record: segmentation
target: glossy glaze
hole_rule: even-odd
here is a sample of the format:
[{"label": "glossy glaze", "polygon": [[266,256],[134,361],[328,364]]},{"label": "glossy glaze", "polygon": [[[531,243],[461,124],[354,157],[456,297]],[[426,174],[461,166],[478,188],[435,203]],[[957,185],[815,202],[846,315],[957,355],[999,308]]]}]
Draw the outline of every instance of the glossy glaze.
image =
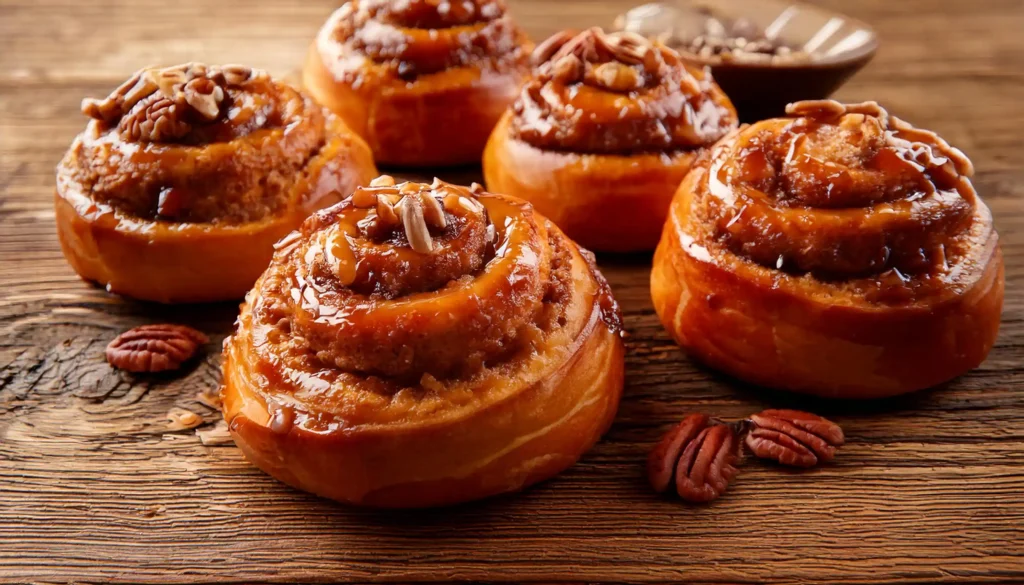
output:
[{"label": "glossy glaze", "polygon": [[[58,165],[56,208],[58,231],[66,258],[82,277],[99,283],[112,292],[159,302],[195,302],[241,298],[266,266],[274,242],[296,227],[307,214],[333,203],[376,174],[369,150],[343,123],[291,88],[262,77],[226,90],[227,98],[219,118],[194,125],[188,133],[173,141],[149,141],[127,136],[118,120],[92,120]],[[131,116],[147,105],[144,99],[123,116]]]},{"label": "glossy glaze", "polygon": [[539,64],[512,107],[492,133],[484,155],[484,173],[489,189],[528,199],[580,244],[597,250],[624,251],[651,249],[655,244],[672,195],[698,151],[736,127],[733,107],[707,74],[684,65],[673,51],[633,37],[608,36],[596,28],[574,35],[562,32],[538,47],[535,57]]},{"label": "glossy glaze", "polygon": [[[437,183],[365,189],[347,201],[314,215],[279,245],[274,261],[250,294],[224,354],[224,411],[235,439],[251,461],[279,479],[306,490],[346,502],[389,507],[412,507],[454,503],[521,488],[570,466],[605,430],[616,410],[623,383],[623,348],[619,311],[604,280],[588,257],[525,202]],[[377,209],[357,204],[368,196],[397,199],[426,195],[445,205],[445,228],[431,227],[432,253],[415,252],[400,226],[382,230]]]},{"label": "glossy glaze", "polygon": [[527,59],[532,46],[510,17],[501,0],[475,0],[464,2],[433,2],[422,0],[401,3],[355,0],[340,7],[323,26],[308,54],[302,80],[311,93],[368,141],[378,162],[407,166],[430,166],[464,164],[478,161],[487,137],[501,114],[511,102],[528,69]]},{"label": "glossy glaze", "polygon": [[678,191],[656,254],[651,293],[662,321],[681,345],[712,365],[755,383],[820,395],[863,398],[898,394],[942,383],[980,364],[996,339],[1003,297],[1003,263],[989,212],[970,184],[971,165],[964,155],[933,134],[912,127],[870,103],[851,106],[825,101],[791,105],[791,118],[768,120],[739,130],[719,144],[697,164]]}]

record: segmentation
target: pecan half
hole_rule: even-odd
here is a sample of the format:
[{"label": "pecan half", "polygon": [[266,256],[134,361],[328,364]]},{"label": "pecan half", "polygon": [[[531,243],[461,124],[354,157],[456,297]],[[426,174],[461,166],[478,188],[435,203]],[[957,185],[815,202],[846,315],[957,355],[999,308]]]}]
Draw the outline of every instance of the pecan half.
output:
[{"label": "pecan half", "polygon": [[837,424],[822,417],[809,413],[791,410],[767,410],[749,417],[752,428],[745,440],[747,447],[758,457],[775,460],[781,464],[800,467],[812,467],[820,461],[831,461],[834,457],[836,448],[844,444],[845,440],[842,430]]},{"label": "pecan half", "polygon": [[159,96],[150,96],[140,107],[135,109],[129,114],[121,118],[118,126],[122,139],[129,141],[166,142],[180,139],[189,133],[191,127],[183,118],[186,106],[176,99]]},{"label": "pecan half", "polygon": [[537,45],[531,56],[531,59],[534,65],[539,65],[547,61],[577,34],[576,31],[568,30],[563,30],[553,35],[544,41]]},{"label": "pecan half", "polygon": [[737,472],[736,466],[738,458],[736,437],[732,428],[723,424],[710,424],[709,418],[702,414],[693,414],[686,417],[663,437],[648,458],[648,478],[653,488],[660,493],[667,491],[674,482],[677,494],[686,501],[698,503],[708,502],[717,498],[725,491]]},{"label": "pecan half", "polygon": [[186,326],[165,324],[140,326],[123,333],[108,344],[105,353],[107,361],[115,368],[133,372],[154,372],[178,369],[186,361],[195,355],[201,346],[209,341],[205,334]]}]

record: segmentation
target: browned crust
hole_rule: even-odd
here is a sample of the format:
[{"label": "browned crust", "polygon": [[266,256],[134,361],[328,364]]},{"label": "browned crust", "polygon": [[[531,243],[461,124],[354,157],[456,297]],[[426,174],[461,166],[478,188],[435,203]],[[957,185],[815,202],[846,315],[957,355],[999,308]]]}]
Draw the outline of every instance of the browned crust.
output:
[{"label": "browned crust", "polygon": [[586,248],[601,251],[625,252],[651,250],[657,243],[673,194],[696,158],[697,152],[681,151],[671,154],[648,154],[618,155],[566,153],[539,149],[512,137],[508,130],[510,112],[495,127],[484,154],[483,170],[488,189],[494,192],[507,194],[530,201],[540,212],[553,221],[575,241]]},{"label": "browned crust", "polygon": [[303,72],[303,85],[317,100],[335,113],[368,142],[377,161],[382,164],[417,167],[458,165],[478,162],[491,130],[512,101],[525,74],[524,69],[483,73],[476,69],[463,68],[426,75],[411,83],[373,75],[369,70],[357,89],[345,82],[336,80],[328,69],[314,44],[310,49]]},{"label": "browned crust", "polygon": [[[764,269],[737,269],[712,257],[700,259],[683,248],[687,216],[682,214],[692,189],[689,178],[680,188],[655,255],[651,279],[652,300],[662,322],[678,343],[699,359],[736,377],[761,385],[834,398],[880,398],[927,388],[947,381],[980,365],[994,344],[999,327],[1004,291],[1004,266],[995,231],[973,251],[975,270],[965,291],[948,290],[944,295],[906,305],[889,306],[853,301],[839,303],[804,287],[787,285],[765,275]],[[977,212],[987,220],[983,203]]]},{"label": "browned crust", "polygon": [[135,218],[115,210],[99,206],[84,193],[80,184],[59,168],[55,201],[57,230],[64,255],[78,274],[105,287],[111,292],[139,299],[168,303],[204,302],[242,298],[266,267],[272,255],[274,242],[296,228],[309,213],[335,202],[359,185],[368,183],[376,173],[370,152],[363,141],[339,124],[343,131],[325,151],[321,167],[312,172],[309,183],[282,213],[260,221],[233,225],[172,223]]}]

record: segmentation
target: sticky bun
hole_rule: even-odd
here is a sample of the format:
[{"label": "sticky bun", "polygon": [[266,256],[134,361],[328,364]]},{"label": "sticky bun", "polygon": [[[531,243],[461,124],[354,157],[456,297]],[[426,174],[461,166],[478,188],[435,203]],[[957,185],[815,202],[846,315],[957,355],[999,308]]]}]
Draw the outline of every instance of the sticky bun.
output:
[{"label": "sticky bun", "polygon": [[276,241],[296,228],[312,211],[338,202],[343,195],[377,175],[369,148],[357,135],[306,96],[256,70],[237,66],[213,67],[193,63],[169,68],[140,70],[104,100],[85,99],[82,111],[91,119],[84,132],[77,137],[57,168],[56,219],[62,249],[71,266],[85,279],[104,285],[109,291],[144,300],[167,302],[198,302],[241,298],[268,264]]},{"label": "sticky bun", "polygon": [[528,200],[582,246],[603,251],[652,250],[656,244],[673,194],[701,149],[714,143],[738,124],[734,108],[706,71],[684,64],[673,50],[627,31],[607,34],[596,28],[574,34],[568,31],[557,34],[538,46],[532,57],[537,69],[494,130],[484,153],[484,175],[489,189]]},{"label": "sticky bun", "polygon": [[320,31],[309,52],[303,74],[304,84],[315,98],[338,114],[369,143],[380,164],[423,167],[478,163],[490,131],[515,96],[519,85],[528,73],[531,44],[506,11],[504,0],[351,0],[335,11]]},{"label": "sticky bun", "polygon": [[894,395],[941,384],[979,365],[993,346],[998,332],[1004,288],[1004,267],[990,213],[971,184],[971,161],[933,132],[918,129],[888,113],[873,102],[845,106],[835,101],[806,101],[789,105],[787,118],[769,119],[737,130],[717,144],[696,165],[677,192],[654,261],[651,283],[654,305],[665,326],[682,346],[709,365],[756,384],[831,397],[866,398]]},{"label": "sticky bun", "polygon": [[251,462],[285,483],[339,501],[379,507],[417,507],[450,504],[515,490],[549,477],[571,465],[597,441],[615,415],[623,385],[624,353],[619,310],[592,258],[523,201],[439,182],[397,184],[385,175],[334,207],[316,213],[279,243],[274,259],[248,296],[233,336],[226,341],[223,358],[223,409],[233,439]]}]

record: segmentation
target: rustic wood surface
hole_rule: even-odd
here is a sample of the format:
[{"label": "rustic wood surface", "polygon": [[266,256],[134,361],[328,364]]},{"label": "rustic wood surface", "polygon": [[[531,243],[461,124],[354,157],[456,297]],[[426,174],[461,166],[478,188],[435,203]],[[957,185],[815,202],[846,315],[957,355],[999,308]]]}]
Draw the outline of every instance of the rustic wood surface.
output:
[{"label": "rustic wood surface", "polygon": [[[975,159],[978,187],[994,211],[1007,260],[1007,296],[1002,331],[996,347],[983,367],[943,388],[885,402],[851,404],[814,402],[743,386],[698,367],[673,345],[658,323],[648,297],[649,256],[600,259],[624,309],[630,334],[626,393],[617,421],[602,443],[568,472],[523,494],[450,509],[393,514],[348,508],[284,487],[247,464],[233,444],[204,446],[193,431],[167,432],[165,413],[174,406],[201,413],[211,429],[219,414],[197,402],[196,393],[218,385],[218,343],[233,322],[236,306],[163,307],[125,301],[81,282],[62,259],[55,236],[52,200],[55,163],[85,121],[77,109],[82,96],[102,96],[140,65],[195,60],[249,63],[283,75],[294,69],[333,2],[265,0],[0,0],[0,582],[144,582],[151,583],[448,581],[759,582],[903,583],[1024,581],[1024,141],[1024,1],[871,0],[821,2],[872,22],[881,34],[882,49],[873,63],[838,94],[846,100],[877,99],[908,120],[939,132]],[[662,430],[692,409],[738,418],[769,405],[802,407],[830,415],[845,427],[849,442],[833,465],[796,474],[751,461],[725,498],[707,507],[690,507],[650,494],[642,476],[642,460]],[[103,361],[103,348],[121,329],[163,320],[191,324],[213,336],[206,359],[179,377],[137,377],[113,371]],[[567,25],[608,24],[626,4],[609,0],[512,0],[513,10],[536,38]],[[476,174],[471,170],[441,176],[463,180]]]}]

